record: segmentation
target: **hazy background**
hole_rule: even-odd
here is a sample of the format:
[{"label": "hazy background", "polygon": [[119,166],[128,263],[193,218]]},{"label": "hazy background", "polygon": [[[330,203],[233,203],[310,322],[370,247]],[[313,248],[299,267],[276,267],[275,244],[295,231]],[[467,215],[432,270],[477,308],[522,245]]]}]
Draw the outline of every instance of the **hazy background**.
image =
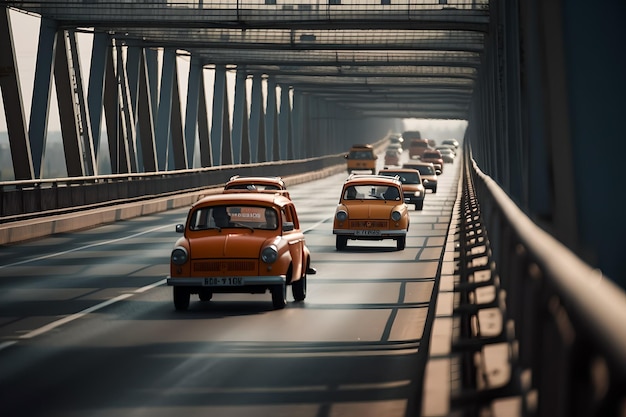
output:
[{"label": "hazy background", "polygon": [[[29,121],[33,89],[40,21],[38,17],[11,10],[10,17],[22,97],[22,102],[27,128]],[[47,139],[42,166],[42,178],[54,178],[66,176],[65,163],[61,138],[56,93],[54,86],[51,90]],[[420,130],[423,137],[438,140],[449,138],[462,139],[466,125],[465,121],[410,119],[405,121],[405,130]],[[13,170],[8,139],[4,106],[0,99],[0,181],[13,180]],[[81,71],[83,76],[83,88],[87,91],[91,55],[92,35],[85,33],[78,33],[78,39]],[[103,132],[98,152],[98,174],[110,174],[110,165],[108,157],[106,132]],[[187,76],[189,69],[189,58],[185,56],[178,56],[177,61],[179,80],[179,89],[182,97],[186,97],[187,85]],[[208,109],[212,109],[212,97],[214,78],[214,70],[208,69],[204,71],[207,105]],[[233,114],[234,101],[235,71],[227,72],[230,114]],[[251,80],[248,79],[248,105],[251,105]],[[181,110],[184,116],[186,101],[181,98]],[[199,166],[199,156],[196,150],[195,159],[195,166]],[[208,118],[211,125],[212,112],[209,110]],[[280,100],[280,93],[276,99]]]}]

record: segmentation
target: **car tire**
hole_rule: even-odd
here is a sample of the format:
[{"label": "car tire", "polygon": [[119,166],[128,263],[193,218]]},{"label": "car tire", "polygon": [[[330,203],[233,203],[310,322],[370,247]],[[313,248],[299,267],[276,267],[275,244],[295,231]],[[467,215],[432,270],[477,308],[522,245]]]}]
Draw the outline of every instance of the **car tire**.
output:
[{"label": "car tire", "polygon": [[190,292],[187,288],[181,287],[173,287],[173,298],[175,309],[178,311],[185,311],[188,309],[190,302]]},{"label": "car tire", "polygon": [[279,284],[275,285],[271,288],[272,301],[274,309],[283,309],[286,305],[286,284]]},{"label": "car tire", "polygon": [[346,248],[347,244],[347,240],[348,240],[346,236],[337,235],[336,240],[336,249],[338,250],[342,250]]},{"label": "car tire", "polygon": [[406,245],[406,236],[401,236],[403,237],[400,237],[396,240],[397,250],[404,250]]},{"label": "car tire", "polygon": [[292,288],[292,293],[294,300],[299,302],[304,300],[306,297],[307,281],[307,277],[306,272],[299,280],[294,282],[291,284]]},{"label": "car tire", "polygon": [[432,188],[432,193],[436,193],[437,192],[437,188],[435,187],[436,188]]},{"label": "car tire", "polygon": [[415,210],[421,210],[423,209],[423,205],[424,203],[425,202],[421,201],[417,203],[415,203]]},{"label": "car tire", "polygon": [[198,294],[200,300],[203,301],[209,301],[212,299],[213,293],[213,292],[207,289],[201,289]]}]

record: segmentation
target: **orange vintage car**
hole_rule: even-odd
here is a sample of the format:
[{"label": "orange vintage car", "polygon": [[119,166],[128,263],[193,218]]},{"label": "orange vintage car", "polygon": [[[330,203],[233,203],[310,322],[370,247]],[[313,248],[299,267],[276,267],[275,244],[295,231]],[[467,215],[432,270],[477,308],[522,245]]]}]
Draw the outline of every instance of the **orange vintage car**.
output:
[{"label": "orange vintage car", "polygon": [[302,301],[306,298],[307,275],[317,272],[310,266],[311,255],[300,227],[294,203],[288,198],[280,194],[239,192],[206,196],[191,207],[185,224],[176,225],[176,231],[183,234],[175,244],[171,253],[170,274],[166,283],[173,287],[173,299],[176,310],[185,310],[189,307],[191,294],[198,294],[200,301],[208,301],[217,293],[242,293],[261,294],[270,291],[274,309],[284,308],[286,304],[287,286],[291,286],[293,298],[297,301]]},{"label": "orange vintage car", "polygon": [[406,242],[406,237],[409,227],[410,219],[407,205],[404,200],[402,185],[399,180],[391,177],[376,175],[351,175],[344,183],[339,203],[336,209],[333,226],[333,232],[336,236],[336,250],[342,250],[346,248],[348,240],[373,240],[394,239],[398,250],[404,250]]},{"label": "orange vintage car", "polygon": [[347,161],[347,170],[349,174],[356,170],[364,170],[369,171],[373,174],[376,172],[377,156],[372,145],[366,144],[354,144],[350,149],[348,154],[344,155]]}]

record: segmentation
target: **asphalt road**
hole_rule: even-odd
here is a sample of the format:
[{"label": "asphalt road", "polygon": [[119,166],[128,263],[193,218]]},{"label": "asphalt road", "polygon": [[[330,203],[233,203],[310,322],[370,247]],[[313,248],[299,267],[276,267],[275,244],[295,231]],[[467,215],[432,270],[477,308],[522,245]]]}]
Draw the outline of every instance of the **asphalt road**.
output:
[{"label": "asphalt road", "polygon": [[184,220],[187,210],[175,210],[75,233],[55,235],[41,240],[0,248],[0,416],[116,417],[205,416],[401,417],[419,415],[424,368],[437,283],[450,216],[456,195],[457,161],[442,173],[437,194],[427,193],[423,211],[411,210],[411,223],[405,251],[396,251],[394,241],[364,242],[349,241],[346,251],[336,252],[331,221],[345,174],[290,187],[318,274],[309,277],[307,299],[302,303],[294,303],[290,290],[286,309],[273,311],[270,295],[218,294],[209,303],[193,298],[188,312],[175,312],[171,287],[164,285],[169,266],[169,253],[177,236],[173,227]]}]

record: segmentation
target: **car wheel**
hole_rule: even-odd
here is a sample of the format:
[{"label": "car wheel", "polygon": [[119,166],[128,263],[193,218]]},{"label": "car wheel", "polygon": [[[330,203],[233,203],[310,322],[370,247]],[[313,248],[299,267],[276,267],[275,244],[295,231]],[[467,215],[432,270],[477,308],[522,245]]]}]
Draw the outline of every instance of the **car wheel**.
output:
[{"label": "car wheel", "polygon": [[342,250],[346,248],[347,244],[347,240],[348,240],[346,236],[342,236],[338,235],[336,238],[336,249],[338,250]]},{"label": "car wheel", "polygon": [[173,299],[176,310],[180,311],[184,311],[188,309],[190,301],[190,293],[188,289],[183,287],[173,287]]},{"label": "car wheel", "polygon": [[437,192],[437,188],[435,187],[436,188],[432,188],[432,193],[436,193]]},{"label": "car wheel", "polygon": [[283,309],[286,305],[286,284],[277,284],[279,285],[274,285],[271,289],[272,301],[274,309]]},{"label": "car wheel", "polygon": [[421,210],[423,209],[423,205],[424,203],[425,202],[421,201],[417,203],[415,203],[415,210]]},{"label": "car wheel", "polygon": [[292,293],[295,301],[303,301],[306,297],[307,277],[306,272],[299,280],[292,283]]},{"label": "car wheel", "polygon": [[202,301],[209,301],[211,300],[213,295],[212,291],[205,289],[203,289],[199,291],[199,299]]},{"label": "car wheel", "polygon": [[400,237],[396,240],[397,250],[404,250],[406,245],[406,238],[407,237],[404,236]]}]

